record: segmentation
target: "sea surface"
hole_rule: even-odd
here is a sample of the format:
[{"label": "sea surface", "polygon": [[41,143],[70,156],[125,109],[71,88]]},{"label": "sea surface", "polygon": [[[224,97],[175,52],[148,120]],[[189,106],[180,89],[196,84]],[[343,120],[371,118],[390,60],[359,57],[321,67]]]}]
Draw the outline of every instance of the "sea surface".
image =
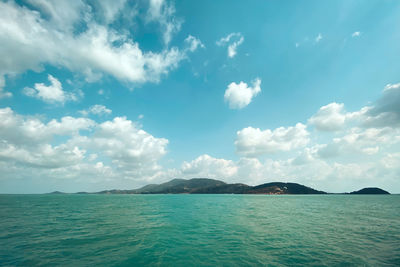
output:
[{"label": "sea surface", "polygon": [[0,266],[183,266],[382,266],[400,266],[400,195],[200,195],[66,195],[0,195]]}]

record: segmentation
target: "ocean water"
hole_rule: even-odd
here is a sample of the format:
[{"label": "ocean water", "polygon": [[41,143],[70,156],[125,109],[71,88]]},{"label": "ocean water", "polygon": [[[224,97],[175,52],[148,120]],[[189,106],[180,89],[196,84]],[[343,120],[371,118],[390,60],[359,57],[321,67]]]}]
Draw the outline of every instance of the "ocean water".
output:
[{"label": "ocean water", "polygon": [[0,195],[0,266],[7,266],[147,266],[278,266],[400,266],[400,195],[305,195],[301,196],[289,195],[284,196],[256,195]]}]

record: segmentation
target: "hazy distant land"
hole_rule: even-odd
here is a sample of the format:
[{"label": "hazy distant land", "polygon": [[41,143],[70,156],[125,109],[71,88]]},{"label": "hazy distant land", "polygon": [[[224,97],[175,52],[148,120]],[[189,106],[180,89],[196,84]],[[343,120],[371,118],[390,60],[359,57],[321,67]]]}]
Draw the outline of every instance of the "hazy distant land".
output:
[{"label": "hazy distant land", "polygon": [[[150,184],[137,189],[127,190],[114,189],[95,192],[92,194],[264,194],[275,195],[320,194],[328,194],[330,193],[318,190],[296,183],[272,182],[255,186],[251,186],[240,183],[229,184],[219,180],[204,178],[193,178],[188,180],[184,179],[174,179],[168,182],[160,184]],[[374,187],[370,187],[348,193],[338,193],[341,194],[390,194],[390,193],[382,189]],[[56,191],[51,194],[61,194],[64,192]],[[88,194],[88,192],[78,192],[78,194]]]}]

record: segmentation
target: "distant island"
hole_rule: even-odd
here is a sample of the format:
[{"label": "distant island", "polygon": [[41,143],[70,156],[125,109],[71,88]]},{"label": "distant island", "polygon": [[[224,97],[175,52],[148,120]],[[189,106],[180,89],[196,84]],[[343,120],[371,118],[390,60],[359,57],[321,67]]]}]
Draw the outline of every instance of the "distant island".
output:
[{"label": "distant island", "polygon": [[[271,182],[255,186],[251,186],[240,183],[229,184],[219,180],[204,178],[194,178],[189,180],[183,179],[174,179],[168,182],[160,184],[150,184],[138,189],[126,190],[121,190],[117,189],[100,191],[92,194],[258,194],[281,195],[286,194],[290,195],[305,194],[328,194],[327,192],[321,191],[296,183]],[[357,191],[345,194],[390,194],[390,193],[379,188],[365,188]],[[62,194],[58,190],[51,194]],[[77,194],[89,194],[86,192],[80,192]]]},{"label": "distant island", "polygon": [[382,189],[374,187],[369,187],[371,188],[364,188],[360,190],[349,193],[351,194],[390,194],[390,193]]}]

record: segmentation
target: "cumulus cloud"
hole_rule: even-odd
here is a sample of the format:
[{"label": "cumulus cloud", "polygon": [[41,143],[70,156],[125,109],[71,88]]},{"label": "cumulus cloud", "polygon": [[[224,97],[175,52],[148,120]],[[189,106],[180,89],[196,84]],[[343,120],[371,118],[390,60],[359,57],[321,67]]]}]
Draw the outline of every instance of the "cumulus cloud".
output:
[{"label": "cumulus cloud", "polygon": [[252,82],[253,86],[251,87],[246,83],[241,81],[239,84],[233,82],[229,84],[225,92],[224,97],[225,101],[227,101],[231,109],[241,109],[249,105],[253,98],[254,97],[261,92],[261,79],[257,78]]},{"label": "cumulus cloud", "polygon": [[270,129],[262,130],[258,128],[248,127],[237,132],[237,137],[235,143],[237,153],[247,157],[251,157],[283,151],[289,151],[298,148],[303,147],[309,143],[309,133],[306,129],[306,125],[298,123],[293,127],[280,127],[271,131]]},{"label": "cumulus cloud", "polygon": [[9,108],[0,109],[0,141],[1,145],[0,152],[0,156],[2,160],[10,161],[33,166],[49,168],[64,166],[78,162],[83,156],[85,151],[75,146],[70,147],[65,144],[53,145],[48,144],[57,136],[72,136],[77,135],[80,131],[90,129],[95,124],[92,120],[81,118],[63,117],[60,121],[52,120],[47,123],[43,123],[39,119],[33,118],[26,118],[15,113]]},{"label": "cumulus cloud", "polygon": [[48,103],[59,103],[63,104],[67,101],[77,101],[77,96],[70,92],[66,92],[63,90],[61,82],[56,78],[51,75],[48,75],[48,80],[50,81],[50,85],[46,85],[42,83],[36,83],[33,88],[27,87],[23,89],[24,94],[28,96],[37,98],[42,100]]},{"label": "cumulus cloud", "polygon": [[309,124],[314,126],[321,131],[337,131],[354,126],[364,128],[376,128],[387,127],[396,128],[400,126],[400,83],[395,84],[390,84],[386,85],[380,98],[369,106],[363,106],[360,110],[353,112],[346,112],[344,108],[344,104],[335,103],[335,102],[329,104],[321,107],[316,114],[313,115],[308,121]]},{"label": "cumulus cloud", "polygon": [[97,104],[92,106],[88,109],[86,110],[82,110],[78,112],[82,114],[82,115],[87,116],[90,114],[97,115],[108,115],[112,113],[112,110],[107,108],[107,107],[103,105],[99,105]]},{"label": "cumulus cloud", "polygon": [[319,130],[324,131],[336,131],[342,129],[345,123],[346,115],[344,109],[344,104],[340,104],[334,102],[320,108],[318,112],[309,119],[308,122],[313,125]]},{"label": "cumulus cloud", "polygon": [[[68,177],[77,179],[91,169],[93,176],[100,180],[113,179],[130,179],[135,181],[149,179],[161,169],[157,161],[165,155],[168,140],[163,138],[157,138],[146,132],[133,122],[124,117],[117,117],[112,120],[101,123],[85,118],[64,117],[59,120],[53,119],[46,123],[37,118],[19,115],[9,108],[0,109],[0,162],[6,162],[15,169],[17,173],[23,173],[28,168],[50,169],[47,173],[39,174],[51,180],[53,174],[57,173],[62,178]],[[56,138],[62,135],[62,139]],[[104,176],[98,172],[108,175]]]},{"label": "cumulus cloud", "polygon": [[237,167],[233,161],[229,160],[214,158],[206,154],[202,155],[190,162],[183,162],[181,169],[181,173],[182,177],[186,177],[190,178],[197,177],[215,178],[217,179],[222,177],[223,179],[231,177],[237,174]]},{"label": "cumulus cloud", "polygon": [[324,158],[335,158],[345,155],[374,155],[394,147],[400,143],[400,108],[400,84],[388,84],[384,89],[380,98],[369,106],[363,107],[357,111],[353,112],[346,112],[343,104],[332,103],[325,106],[321,107],[319,111],[308,120],[308,123],[315,126],[319,131],[336,131],[341,133],[325,144],[320,144],[316,150],[319,157]]},{"label": "cumulus cloud", "polygon": [[352,37],[359,37],[361,34],[361,32],[357,31],[353,33],[352,32]]},{"label": "cumulus cloud", "polygon": [[[143,171],[157,170],[159,167],[157,162],[166,152],[166,146],[169,140],[162,138],[156,138],[139,128],[136,124],[124,117],[116,117],[111,121],[107,121],[97,125],[96,130],[90,137],[82,136],[74,137],[69,143],[96,151],[101,151],[102,154],[108,157],[112,160],[113,165],[130,173],[136,174],[143,174]],[[95,152],[98,154],[101,152]]]},{"label": "cumulus cloud", "polygon": [[[60,1],[54,2],[42,0],[30,3],[36,10],[31,9],[13,2],[0,2],[0,64],[0,76],[3,81],[6,76],[18,74],[28,70],[41,71],[44,64],[59,66],[87,75],[87,81],[94,81],[102,74],[109,74],[120,80],[135,83],[158,82],[163,75],[167,75],[171,70],[175,69],[191,50],[181,50],[176,47],[166,48],[156,52],[150,51],[144,52],[130,34],[128,29],[122,29],[117,32],[106,23],[101,24],[95,9],[86,2],[78,1]],[[172,5],[167,5],[162,1],[151,1],[160,3],[160,12],[152,11],[152,18],[163,21],[172,14]],[[168,21],[160,23],[167,28],[164,32],[168,36],[177,30]],[[120,14],[119,9],[107,15],[105,21],[112,21],[114,17]],[[164,37],[168,43],[171,37]],[[121,1],[119,6],[123,6],[123,1]]]},{"label": "cumulus cloud", "polygon": [[233,58],[237,53],[237,48],[244,42],[244,38],[242,34],[240,33],[231,33],[224,37],[223,37],[215,43],[219,46],[224,46],[228,45],[228,56],[229,58]]}]

